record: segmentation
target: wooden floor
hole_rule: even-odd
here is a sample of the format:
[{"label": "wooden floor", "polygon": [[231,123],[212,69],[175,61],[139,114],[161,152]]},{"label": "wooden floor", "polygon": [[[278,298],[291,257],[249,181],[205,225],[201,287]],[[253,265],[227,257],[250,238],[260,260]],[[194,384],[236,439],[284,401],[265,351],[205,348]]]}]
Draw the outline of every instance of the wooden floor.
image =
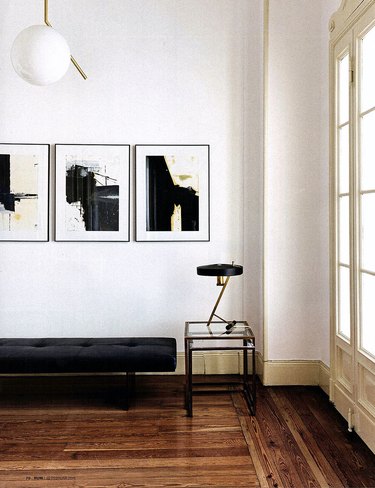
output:
[{"label": "wooden floor", "polygon": [[234,392],[216,395],[198,395],[194,397],[194,417],[187,418],[183,406],[183,378],[179,376],[137,376],[137,395],[127,413],[120,408],[122,377],[16,378],[0,378],[0,488],[83,487],[87,488],[168,487],[204,488],[209,487],[292,487],[297,488],[340,487],[375,487],[375,457],[355,434],[348,434],[344,421],[335,411],[322,391],[314,387],[258,387],[257,417],[250,417],[241,394]]}]

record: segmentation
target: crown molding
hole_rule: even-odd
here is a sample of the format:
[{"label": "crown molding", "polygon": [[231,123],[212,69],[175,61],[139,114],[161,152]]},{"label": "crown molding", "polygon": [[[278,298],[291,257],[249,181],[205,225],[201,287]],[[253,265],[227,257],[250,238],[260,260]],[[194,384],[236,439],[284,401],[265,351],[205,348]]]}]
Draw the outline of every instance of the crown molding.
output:
[{"label": "crown molding", "polygon": [[331,39],[337,38],[341,33],[355,23],[358,18],[370,7],[375,4],[375,0],[342,0],[340,6],[336,12],[331,16],[329,23],[329,30],[331,34]]}]

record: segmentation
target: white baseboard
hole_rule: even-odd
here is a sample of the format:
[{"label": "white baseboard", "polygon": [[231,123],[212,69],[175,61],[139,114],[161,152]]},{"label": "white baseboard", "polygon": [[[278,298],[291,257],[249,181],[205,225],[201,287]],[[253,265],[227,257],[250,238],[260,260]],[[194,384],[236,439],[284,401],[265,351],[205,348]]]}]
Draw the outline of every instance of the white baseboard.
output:
[{"label": "white baseboard", "polygon": [[[261,381],[265,386],[290,385],[319,385],[328,395],[329,391],[330,370],[321,360],[293,360],[271,361],[264,361],[261,354],[256,352],[256,367],[257,373]],[[203,351],[199,353],[194,352],[193,369],[193,374],[237,374],[242,372],[242,353],[238,351]],[[180,352],[177,356],[177,363],[176,374],[184,374],[184,353]]]},{"label": "white baseboard", "polygon": [[[210,375],[219,374],[239,374],[242,370],[242,353],[235,351],[203,351],[201,352],[194,352],[193,367],[193,374],[206,374]],[[184,367],[185,356],[183,352],[179,352],[177,355],[177,366],[175,374],[185,374],[185,365]]]},{"label": "white baseboard", "polygon": [[321,361],[320,360],[319,377],[319,385],[328,396],[329,396],[330,373],[330,368]]},{"label": "white baseboard", "polygon": [[328,396],[329,390],[330,372],[329,367],[319,360],[284,360],[264,361],[260,354],[256,365],[262,382],[266,386],[294,386],[292,385],[320,386]]}]

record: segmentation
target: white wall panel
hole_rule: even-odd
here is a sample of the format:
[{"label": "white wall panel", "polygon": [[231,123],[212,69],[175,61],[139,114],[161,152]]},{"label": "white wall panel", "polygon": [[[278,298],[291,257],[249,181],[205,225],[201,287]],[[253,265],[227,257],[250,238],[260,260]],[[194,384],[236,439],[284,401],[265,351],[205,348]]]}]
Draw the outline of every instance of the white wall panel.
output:
[{"label": "white wall panel", "polygon": [[329,365],[329,207],[328,184],[329,180],[328,143],[328,21],[338,4],[338,0],[269,0],[267,108],[267,150],[265,192],[266,219],[265,252],[265,270],[266,332],[269,360],[286,359],[312,359],[318,357]]}]

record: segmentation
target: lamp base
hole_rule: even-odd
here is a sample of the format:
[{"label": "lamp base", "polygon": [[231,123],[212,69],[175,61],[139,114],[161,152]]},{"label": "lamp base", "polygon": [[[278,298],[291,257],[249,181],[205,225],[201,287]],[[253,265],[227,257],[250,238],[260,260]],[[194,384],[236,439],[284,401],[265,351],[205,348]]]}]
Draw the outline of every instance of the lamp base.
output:
[{"label": "lamp base", "polygon": [[237,322],[238,321],[234,320],[228,321],[224,319],[216,314],[211,314],[213,315],[209,318],[211,319],[207,324],[208,328],[213,319],[211,318],[215,317],[219,319],[221,321],[227,324],[225,327],[226,331],[226,334],[229,334],[235,326]]}]

